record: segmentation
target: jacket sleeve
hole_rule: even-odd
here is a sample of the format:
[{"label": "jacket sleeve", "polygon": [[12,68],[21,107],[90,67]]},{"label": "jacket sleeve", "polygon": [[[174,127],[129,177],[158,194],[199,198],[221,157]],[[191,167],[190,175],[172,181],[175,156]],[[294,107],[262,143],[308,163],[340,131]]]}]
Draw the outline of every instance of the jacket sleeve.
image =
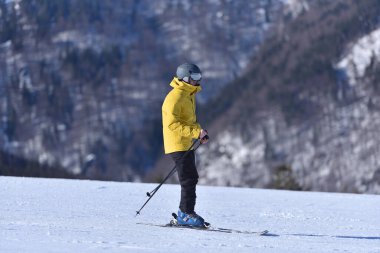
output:
[{"label": "jacket sleeve", "polygon": [[199,136],[201,131],[201,127],[198,123],[192,124],[187,124],[181,120],[180,116],[181,114],[181,105],[180,101],[175,101],[178,99],[174,99],[172,98],[167,101],[165,101],[163,109],[164,114],[166,118],[165,120],[169,129],[179,135],[185,137],[190,137],[196,140]]}]

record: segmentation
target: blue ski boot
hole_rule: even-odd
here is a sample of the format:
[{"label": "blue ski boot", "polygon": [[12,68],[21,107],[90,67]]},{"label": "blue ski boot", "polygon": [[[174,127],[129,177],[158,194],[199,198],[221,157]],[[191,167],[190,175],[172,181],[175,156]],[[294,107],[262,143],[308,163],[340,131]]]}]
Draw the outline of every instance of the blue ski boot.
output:
[{"label": "blue ski boot", "polygon": [[177,219],[178,224],[183,226],[202,227],[206,226],[205,225],[205,222],[203,218],[195,213],[196,212],[189,214],[185,213],[180,210],[178,210],[178,214]]}]

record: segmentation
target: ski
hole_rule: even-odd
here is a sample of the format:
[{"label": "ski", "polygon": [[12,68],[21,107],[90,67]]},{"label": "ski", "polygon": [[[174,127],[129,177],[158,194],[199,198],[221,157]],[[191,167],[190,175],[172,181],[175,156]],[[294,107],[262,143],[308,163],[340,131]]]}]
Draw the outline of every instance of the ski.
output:
[{"label": "ski", "polygon": [[188,226],[178,225],[174,225],[170,223],[166,224],[143,223],[138,223],[136,224],[143,225],[154,226],[159,227],[187,229],[199,230],[204,231],[215,232],[228,233],[233,234],[231,233],[242,234],[246,234],[263,236],[269,233],[269,231],[268,230],[258,231],[254,231],[240,230],[225,228],[211,227],[213,226],[207,227],[198,227]]},{"label": "ski", "polygon": [[189,229],[207,231],[212,232],[216,232],[232,234],[241,234],[258,235],[262,236],[268,234],[269,232],[268,230],[258,231],[239,230],[235,229],[225,228],[215,228],[211,226],[209,227],[194,227],[190,226],[174,225],[170,223],[166,224],[143,223],[142,223],[140,222],[136,224],[142,225],[153,226],[157,227],[170,228],[174,228]]},{"label": "ski", "polygon": [[187,225],[179,225],[176,219],[176,214],[172,214],[174,218],[168,224],[164,224],[144,223],[138,223],[136,224],[144,225],[160,227],[167,227],[174,228],[189,229],[206,231],[213,232],[229,233],[244,234],[256,235],[263,236],[268,234],[269,232],[268,230],[258,231],[239,230],[235,229],[226,228],[212,227],[210,223],[206,222],[205,223],[203,227],[185,226]]}]

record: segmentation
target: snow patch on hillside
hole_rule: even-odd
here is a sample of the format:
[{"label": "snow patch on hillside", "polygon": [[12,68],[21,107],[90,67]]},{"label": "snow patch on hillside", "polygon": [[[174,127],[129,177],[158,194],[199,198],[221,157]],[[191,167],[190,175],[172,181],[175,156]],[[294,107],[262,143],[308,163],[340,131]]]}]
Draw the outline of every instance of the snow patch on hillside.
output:
[{"label": "snow patch on hillside", "polygon": [[308,2],[305,0],[286,0],[284,1],[285,5],[284,13],[290,15],[291,15],[292,18],[295,18],[304,12],[309,10],[310,8]]},{"label": "snow patch on hillside", "polygon": [[106,45],[107,40],[104,36],[95,34],[88,33],[84,33],[79,31],[74,30],[70,30],[68,31],[64,31],[59,33],[52,38],[53,43],[70,43],[74,44],[77,48],[84,50],[84,49],[91,48],[95,50],[101,51]]},{"label": "snow patch on hillside", "polygon": [[[269,183],[270,179],[269,171],[267,169],[262,163],[260,163],[265,155],[265,145],[262,134],[255,136],[255,140],[248,142],[244,141],[241,135],[235,133],[229,130],[225,130],[219,134],[213,141],[209,143],[209,147],[200,147],[199,151],[200,155],[198,158],[200,179],[200,183],[211,185],[216,185],[241,186],[246,187],[253,184],[257,187],[264,187]],[[209,150],[213,150],[213,152],[209,152]],[[250,170],[252,167],[255,169]]]},{"label": "snow patch on hillside", "polygon": [[349,84],[353,86],[357,84],[359,79],[364,77],[367,68],[373,60],[378,61],[380,54],[380,28],[375,30],[369,34],[362,37],[348,47],[345,54],[340,61],[336,64],[336,68],[346,71],[347,76]]}]

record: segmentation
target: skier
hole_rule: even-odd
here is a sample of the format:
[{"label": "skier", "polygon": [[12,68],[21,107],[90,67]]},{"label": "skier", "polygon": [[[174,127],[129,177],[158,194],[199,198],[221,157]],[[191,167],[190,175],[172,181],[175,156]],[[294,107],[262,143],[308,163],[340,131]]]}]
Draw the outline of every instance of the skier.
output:
[{"label": "skier", "polygon": [[208,132],[200,126],[196,119],[195,109],[196,105],[195,100],[195,94],[201,90],[200,82],[202,77],[201,70],[195,64],[185,63],[177,67],[176,75],[169,85],[174,88],[167,94],[162,106],[162,115],[163,131],[165,154],[169,154],[175,163],[178,172],[178,176],[181,187],[181,198],[179,207],[177,220],[179,225],[185,225],[199,227],[204,226],[204,219],[194,211],[196,199],[196,186],[199,178],[195,163],[195,155],[193,149],[184,157],[187,150],[191,147],[193,139],[200,139],[202,145],[209,140],[205,138]]}]

